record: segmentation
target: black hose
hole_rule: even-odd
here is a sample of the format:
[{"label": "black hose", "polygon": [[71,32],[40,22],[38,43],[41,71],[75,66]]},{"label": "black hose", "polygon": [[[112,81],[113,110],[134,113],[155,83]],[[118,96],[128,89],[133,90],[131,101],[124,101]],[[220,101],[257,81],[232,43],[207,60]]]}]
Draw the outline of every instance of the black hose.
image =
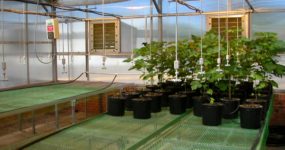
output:
[{"label": "black hose", "polygon": [[[89,74],[88,72],[84,72],[82,73],[77,77],[75,79],[64,82],[55,83],[43,84],[36,85],[32,86],[25,86],[17,88],[13,88],[5,89],[0,90],[0,92],[9,91],[21,89],[25,89],[29,88],[40,87],[46,86],[57,85],[68,84],[72,83],[76,81],[85,74]],[[117,76],[117,74],[116,74],[110,84],[109,84],[101,89],[98,89],[100,90],[98,91],[103,90],[111,86],[114,82]]]}]

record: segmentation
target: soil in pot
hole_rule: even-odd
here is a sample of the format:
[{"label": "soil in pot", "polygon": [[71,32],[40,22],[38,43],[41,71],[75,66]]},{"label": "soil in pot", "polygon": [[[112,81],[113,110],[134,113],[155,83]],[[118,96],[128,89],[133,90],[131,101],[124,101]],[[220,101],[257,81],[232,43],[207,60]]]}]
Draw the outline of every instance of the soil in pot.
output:
[{"label": "soil in pot", "polygon": [[169,101],[170,113],[173,114],[181,114],[185,113],[186,109],[186,100],[187,96],[185,95],[179,94],[175,94],[173,95],[169,95]]},{"label": "soil in pot", "polygon": [[268,101],[263,99],[248,99],[247,98],[246,103],[251,104],[257,104],[262,105],[261,117],[263,121],[265,119],[267,110],[268,110]]},{"label": "soil in pot", "polygon": [[161,99],[161,107],[168,107],[169,105],[169,100],[168,96],[172,94],[173,93],[167,90],[159,89],[154,92],[161,94],[162,94]]},{"label": "soil in pot", "polygon": [[124,96],[127,98],[125,102],[125,106],[127,111],[132,111],[133,109],[132,103],[132,99],[135,98],[139,97],[141,94],[138,92],[125,92],[127,93],[123,93],[123,97]]},{"label": "soil in pot", "polygon": [[241,105],[240,106],[240,125],[242,128],[251,129],[256,129],[260,128],[261,124],[261,117],[262,105],[256,104],[243,104]]},{"label": "soil in pot", "polygon": [[161,100],[162,94],[158,93],[148,93],[144,95],[146,96],[144,97],[150,98],[151,100],[151,112],[156,113],[156,112],[160,112],[161,110]]},{"label": "soil in pot", "polygon": [[151,100],[150,98],[142,97],[138,97],[140,98],[136,98],[132,99],[133,105],[133,117],[137,119],[146,119],[151,118]]},{"label": "soil in pot", "polygon": [[209,103],[209,96],[205,95],[203,96],[196,96],[192,97],[193,103],[193,114],[196,116],[202,116],[203,106],[204,103]]},{"label": "soil in pot", "polygon": [[124,96],[119,96],[113,95],[115,96],[109,96],[108,99],[107,110],[107,114],[111,115],[112,116],[123,116],[125,111],[125,102],[127,98]]},{"label": "soil in pot", "polygon": [[226,119],[233,119],[238,117],[238,112],[240,103],[240,99],[236,98],[228,99],[230,98],[223,98],[219,100],[224,104],[223,106],[222,117]]},{"label": "soil in pot", "polygon": [[217,126],[221,124],[222,122],[222,115],[223,103],[219,103],[217,102],[212,104],[208,103],[204,103],[203,105],[202,120],[203,125],[213,126]]},{"label": "soil in pot", "polygon": [[192,98],[195,93],[194,91],[182,91],[180,92],[179,93],[179,94],[186,95],[187,96],[186,103],[186,108],[192,108],[193,106],[193,102]]}]

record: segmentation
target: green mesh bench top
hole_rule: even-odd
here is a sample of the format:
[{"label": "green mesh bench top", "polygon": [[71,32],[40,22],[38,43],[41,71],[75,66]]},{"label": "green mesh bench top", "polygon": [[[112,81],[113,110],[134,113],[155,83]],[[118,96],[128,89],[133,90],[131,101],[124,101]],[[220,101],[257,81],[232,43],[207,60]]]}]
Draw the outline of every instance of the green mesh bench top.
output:
[{"label": "green mesh bench top", "polygon": [[173,150],[171,149],[180,150],[194,149],[205,150],[250,150],[256,141],[260,140],[259,135],[261,130],[249,130],[240,128],[238,119],[234,120],[223,120],[222,125],[215,127],[203,126],[200,118],[193,115],[191,110],[188,110],[184,115],[171,115],[168,109],[163,109],[163,111],[152,115],[152,119],[142,120],[134,119],[131,112],[126,112],[125,116],[121,117],[113,117],[105,114],[103,115],[66,129],[45,138],[24,148],[30,150],[43,150],[47,149],[75,150],[82,149],[86,150],[91,149],[108,149],[113,150],[130,149],[134,149]]},{"label": "green mesh bench top", "polygon": [[6,112],[9,112],[25,108],[34,107],[36,107],[40,105],[52,103],[67,99],[68,98],[75,98],[81,95],[88,94],[95,94],[102,93],[115,88],[115,87],[119,86],[119,84],[115,84],[112,86],[104,90],[99,90],[101,89],[107,85],[109,84],[107,83],[85,82],[73,82],[75,83],[64,84],[52,85],[37,87],[27,88],[0,92],[0,115]]}]

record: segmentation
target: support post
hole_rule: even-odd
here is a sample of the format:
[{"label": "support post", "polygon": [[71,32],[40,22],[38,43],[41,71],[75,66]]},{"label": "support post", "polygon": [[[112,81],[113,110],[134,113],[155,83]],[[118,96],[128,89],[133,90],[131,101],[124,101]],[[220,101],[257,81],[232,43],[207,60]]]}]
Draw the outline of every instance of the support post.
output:
[{"label": "support post", "polygon": [[[86,67],[85,65],[86,69],[85,67],[87,81],[90,81],[89,68],[89,56],[90,58],[89,53],[90,55],[89,50],[89,21],[85,21],[85,63]],[[86,18],[88,18],[88,13],[86,13]],[[88,6],[85,7],[88,9]]]},{"label": "support post", "polygon": [[55,104],[55,126],[57,131],[59,128],[59,119],[58,108],[58,104]]},{"label": "support post", "polygon": [[85,119],[88,117],[87,112],[87,96],[84,101],[84,105],[85,115]]},{"label": "support post", "polygon": [[103,94],[99,94],[99,99],[98,97],[99,101],[99,113],[102,113],[103,111]]},{"label": "support post", "polygon": [[72,116],[71,114],[72,118],[72,124],[75,124],[76,122],[75,110],[76,100],[71,100],[71,110]]},{"label": "support post", "polygon": [[[25,47],[24,47],[26,51],[25,50],[26,54],[25,54],[26,56],[26,62],[27,78],[27,84],[30,84],[30,71],[29,56],[29,46],[28,42],[29,40],[28,29],[29,31],[28,23],[29,19],[28,18],[28,14],[25,14],[25,21],[24,23],[25,25],[23,30],[25,30],[25,37],[24,44],[25,42]],[[28,4],[26,3],[24,4],[25,10],[26,12],[28,9]]]},{"label": "support post", "polygon": [[22,125],[23,117],[21,112],[19,115],[18,113],[18,124],[19,122],[18,126],[18,130],[21,131],[22,131]]},{"label": "support post", "polygon": [[36,128],[35,117],[35,113],[36,112],[32,111],[32,127],[33,135],[37,134],[36,133]]}]

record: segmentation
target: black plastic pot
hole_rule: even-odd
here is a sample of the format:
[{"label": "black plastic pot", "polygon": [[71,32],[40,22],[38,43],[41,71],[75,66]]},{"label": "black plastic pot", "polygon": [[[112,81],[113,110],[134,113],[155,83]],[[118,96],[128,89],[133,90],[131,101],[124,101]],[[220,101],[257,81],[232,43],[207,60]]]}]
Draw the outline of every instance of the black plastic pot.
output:
[{"label": "black plastic pot", "polygon": [[175,93],[180,91],[183,90],[182,81],[177,81],[167,80],[166,83],[166,89]]},{"label": "black plastic pot", "polygon": [[136,98],[140,96],[140,93],[138,92],[125,92],[127,93],[123,93],[123,97],[124,96],[127,98],[125,104],[126,110],[128,111],[132,111],[133,110],[132,101],[133,98]]},{"label": "black plastic pot", "polygon": [[204,103],[208,103],[209,101],[209,97],[207,96],[194,96],[193,98],[192,96],[193,104],[193,114],[196,116],[202,116],[203,106]]},{"label": "black plastic pot", "polygon": [[186,95],[187,96],[186,103],[186,108],[192,108],[193,106],[193,102],[192,98],[195,92],[193,91],[182,91],[178,93],[181,93],[179,94]]},{"label": "black plastic pot", "polygon": [[122,96],[109,96],[108,99],[107,110],[107,114],[111,115],[112,116],[123,116],[125,111],[125,105],[126,97]]},{"label": "black plastic pot", "polygon": [[162,111],[161,110],[161,100],[162,94],[158,93],[148,93],[144,96],[151,99],[151,112],[155,112],[154,113]]},{"label": "black plastic pot", "polygon": [[159,89],[159,86],[157,85],[146,85],[146,88],[151,90],[151,92],[153,92],[158,89]]},{"label": "black plastic pot", "polygon": [[161,99],[161,106],[164,107],[168,107],[169,105],[169,100],[168,96],[172,94],[171,92],[166,90],[160,89],[158,90],[157,90],[154,92],[161,94],[162,94]]},{"label": "black plastic pot", "polygon": [[219,100],[225,105],[223,105],[223,109],[222,114],[223,118],[228,119],[233,119],[238,117],[238,112],[240,103],[240,99],[236,98],[229,99],[227,98],[223,98]]},{"label": "black plastic pot", "polygon": [[170,113],[173,114],[183,114],[186,110],[186,100],[187,96],[185,95],[179,94],[175,94],[173,95],[169,95],[169,101]]},{"label": "black plastic pot", "polygon": [[217,102],[213,104],[207,103],[203,104],[202,121],[203,125],[213,126],[217,126],[221,124],[222,122],[222,114],[223,104],[221,103],[217,103]]},{"label": "black plastic pot", "polygon": [[151,99],[144,97],[138,97],[140,98],[136,98],[132,99],[133,105],[133,117],[137,119],[146,119],[151,118]]},{"label": "black plastic pot", "polygon": [[268,101],[263,99],[248,99],[247,98],[246,103],[251,104],[258,104],[262,106],[261,116],[262,120],[264,120],[266,116],[266,113],[268,109]]},{"label": "black plastic pot", "polygon": [[261,124],[261,116],[262,106],[257,104],[243,104],[241,105],[240,106],[240,125],[242,128],[251,129],[256,129],[260,128]]}]

